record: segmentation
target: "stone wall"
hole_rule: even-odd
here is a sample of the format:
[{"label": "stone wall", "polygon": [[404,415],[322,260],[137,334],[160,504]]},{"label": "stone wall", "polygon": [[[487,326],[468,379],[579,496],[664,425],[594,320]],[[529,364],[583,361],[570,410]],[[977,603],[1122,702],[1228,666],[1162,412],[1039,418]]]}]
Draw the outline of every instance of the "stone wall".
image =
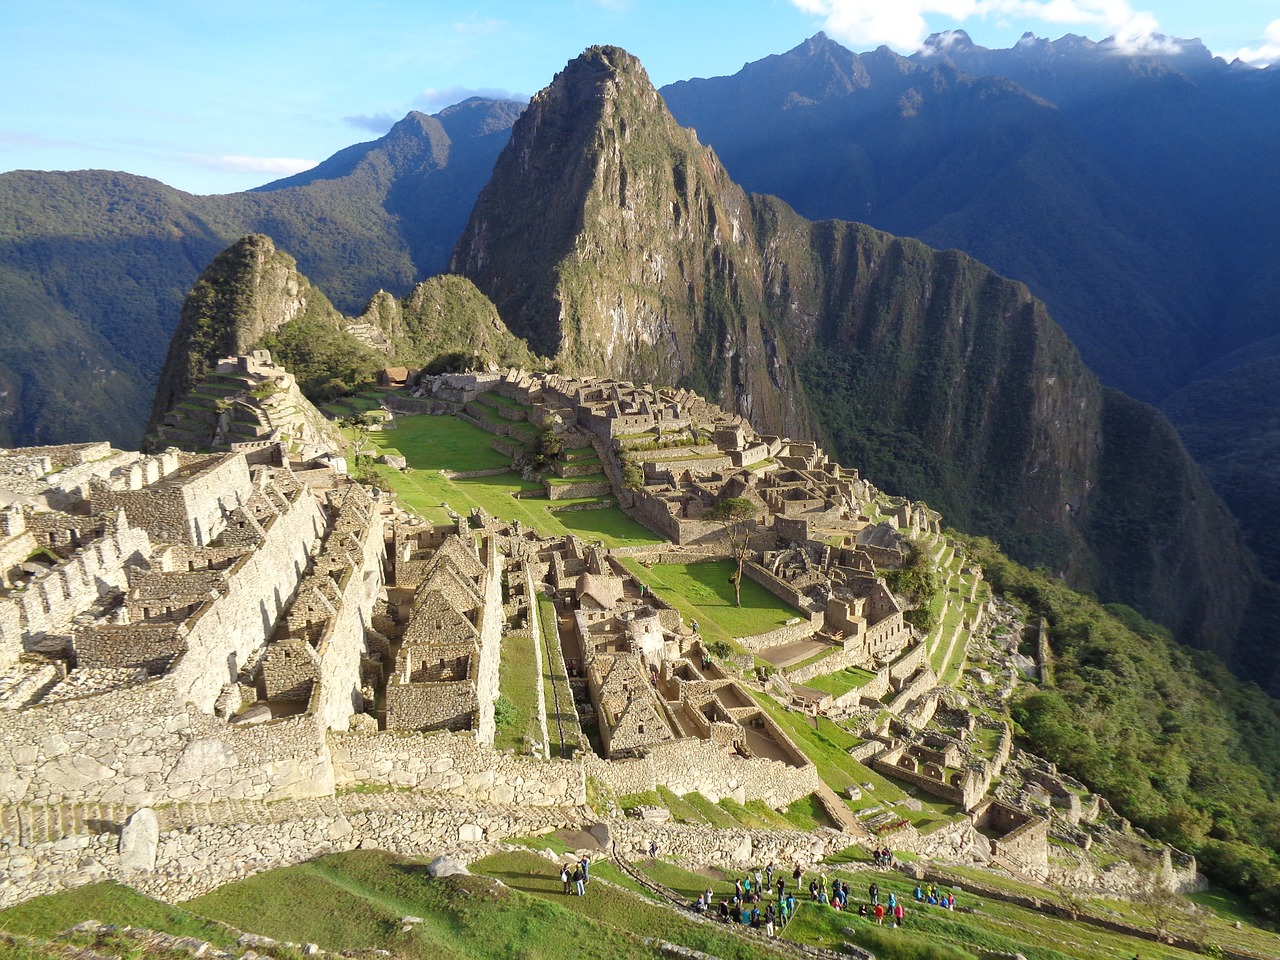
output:
[{"label": "stone wall", "polygon": [[370,507],[366,500],[360,504],[346,503],[335,523],[335,529],[326,542],[320,559],[332,553],[357,562],[340,583],[336,615],[329,620],[317,648],[321,665],[320,694],[314,705],[317,719],[325,729],[346,730],[352,713],[363,708],[361,689],[361,657],[366,648],[365,636],[372,623],[373,611],[383,584],[383,557],[385,549],[382,517],[375,506]]},{"label": "stone wall", "polygon": [[142,669],[153,675],[162,674],[185,649],[185,642],[180,635],[180,622],[173,621],[158,623],[108,624],[77,629],[74,634],[77,667],[81,669],[109,669],[132,668]]},{"label": "stone wall", "polygon": [[608,480],[599,480],[595,481],[555,483],[543,482],[548,500],[554,500],[608,496],[612,494],[612,488]]},{"label": "stone wall", "polygon": [[814,619],[805,619],[799,623],[786,625],[769,632],[748,637],[738,637],[734,640],[751,652],[757,654],[775,647],[810,638],[823,627],[824,615],[819,612],[811,615]]},{"label": "stone wall", "polygon": [[0,735],[0,801],[8,803],[92,802],[145,805],[176,801],[205,802],[228,798],[272,799],[332,794],[332,773],[324,740],[307,717],[293,717],[251,727],[234,727],[190,707],[169,678],[161,678],[107,694],[77,698],[7,714]]},{"label": "stone wall", "polygon": [[687,520],[673,516],[667,502],[643,491],[636,492],[634,499],[634,511],[637,520],[674,543],[681,545],[698,543],[719,538],[723,535],[723,525],[709,521]]},{"label": "stone wall", "polygon": [[476,677],[477,717],[476,738],[480,743],[492,745],[496,734],[494,703],[499,693],[499,677],[502,631],[504,623],[502,596],[502,559],[495,538],[490,538],[488,545],[487,570],[484,585],[484,603],[480,627],[479,654]]},{"label": "stone wall", "polygon": [[806,616],[815,617],[817,612],[811,611],[812,603],[798,591],[756,563],[749,561],[744,567],[744,572],[748,578],[759,584],[779,598],[796,608]]},{"label": "stone wall", "polygon": [[361,785],[381,785],[410,789],[420,793],[447,794],[483,803],[512,804],[520,807],[581,805],[587,801],[584,767],[579,761],[538,759],[507,754],[480,743],[470,733],[442,733],[421,734],[329,735],[336,787],[340,789]]},{"label": "stone wall", "polygon": [[187,650],[172,668],[171,676],[175,689],[205,712],[211,712],[218,695],[263,643],[262,638],[271,636],[308,563],[308,554],[326,527],[317,499],[303,490],[264,528],[265,538],[228,571],[225,593],[215,602],[208,603],[184,625]]},{"label": "stone wall", "polygon": [[127,579],[124,569],[125,562],[134,557],[142,559],[151,556],[151,542],[144,531],[130,524],[123,513],[117,513],[101,537],[76,549],[71,557],[25,588],[0,599],[0,667],[12,664],[23,651],[23,631],[35,635],[65,630],[71,619],[95,602],[103,593],[127,588]]},{"label": "stone wall", "polygon": [[762,758],[747,759],[730,753],[707,740],[683,739],[651,746],[644,758],[622,761],[604,761],[591,754],[585,756],[586,773],[602,782],[618,796],[653,790],[662,785],[678,795],[696,791],[714,800],[729,797],[739,801],[762,800],[776,808],[782,808],[818,789],[819,780],[813,764],[798,767],[779,761]]},{"label": "stone wall", "polygon": [[[36,896],[106,879],[125,882],[147,895],[169,902],[182,902],[258,872],[360,847],[372,847],[407,856],[453,855],[465,860],[496,851],[503,840],[569,827],[580,828],[590,821],[582,810],[567,807],[497,808],[460,801],[442,804],[438,798],[419,799],[396,791],[381,795],[357,795],[326,800],[198,809],[184,806],[156,811],[159,830],[153,844],[133,855],[132,864],[120,855],[120,824],[112,823],[100,832],[54,830],[42,837],[0,836],[0,873],[13,881],[0,884],[0,910]],[[41,819],[36,810],[27,810],[27,819]]]},{"label": "stone wall", "polygon": [[153,538],[162,542],[202,546],[214,540],[223,530],[228,512],[248,501],[253,490],[246,459],[242,453],[231,453],[194,461],[162,477],[135,467],[126,476],[92,482],[91,504],[94,512],[117,508],[124,510],[132,524],[146,530]]},{"label": "stone wall", "polygon": [[808,871],[825,856],[848,845],[849,837],[826,827],[813,831],[719,830],[702,826],[640,821],[614,821],[609,824],[611,836],[621,854],[627,857],[647,856],[650,841],[657,842],[660,857],[674,859],[679,863],[712,865],[739,872],[747,868],[762,867],[771,861],[779,865],[789,888],[794,886],[790,871],[797,863]]}]

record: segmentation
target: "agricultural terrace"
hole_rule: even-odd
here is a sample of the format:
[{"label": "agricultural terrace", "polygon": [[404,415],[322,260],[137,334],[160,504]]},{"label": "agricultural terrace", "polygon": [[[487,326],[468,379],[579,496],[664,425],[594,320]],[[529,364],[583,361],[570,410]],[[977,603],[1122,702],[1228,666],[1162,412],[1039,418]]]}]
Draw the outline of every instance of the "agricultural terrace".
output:
[{"label": "agricultural terrace", "polygon": [[648,567],[628,557],[622,561],[630,573],[678,610],[686,622],[697,621],[701,635],[709,641],[724,640],[730,642],[737,637],[748,637],[775,630],[794,618],[804,616],[801,612],[753,581],[745,578],[742,584],[742,606],[735,606],[734,587],[730,579],[735,570],[735,563],[730,559],[687,563],[662,563]]},{"label": "agricultural terrace", "polygon": [[[483,477],[451,479],[440,471],[466,472],[510,467],[510,458],[492,448],[493,435],[451,416],[396,416],[394,429],[374,432],[369,436],[378,453],[404,456],[412,472],[405,473],[378,463],[374,468],[385,484],[395,491],[402,504],[432,522],[448,522],[443,503],[462,515],[478,505],[488,514],[506,520],[518,520],[546,536],[574,535],[609,547],[661,543],[663,539],[624,514],[620,509],[598,499],[550,501],[540,496],[543,487],[512,472]],[[605,503],[597,509],[571,510],[564,508],[588,504],[594,506]],[[525,494],[519,500],[512,495],[517,491]]]}]

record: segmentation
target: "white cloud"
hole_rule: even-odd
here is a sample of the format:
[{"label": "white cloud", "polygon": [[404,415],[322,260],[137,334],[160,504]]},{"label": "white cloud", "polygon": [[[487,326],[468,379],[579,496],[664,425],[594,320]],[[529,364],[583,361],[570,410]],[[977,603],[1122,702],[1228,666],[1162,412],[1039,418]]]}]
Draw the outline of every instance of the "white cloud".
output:
[{"label": "white cloud", "polygon": [[439,88],[429,87],[420,92],[415,99],[415,105],[432,113],[472,97],[506,100],[528,101],[529,97],[498,88],[472,88],[461,86],[452,86],[447,88]]},{"label": "white cloud", "polygon": [[399,119],[388,112],[368,115],[355,115],[343,117],[343,122],[351,126],[381,135],[387,133],[395,123]]},{"label": "white cloud", "polygon": [[1150,12],[1134,10],[1127,0],[896,0],[890,4],[882,0],[790,0],[798,9],[823,17],[824,29],[837,39],[861,47],[885,44],[900,50],[916,50],[930,31],[926,16],[936,15],[957,24],[974,17],[991,18],[1027,18],[1049,23],[1095,27],[1116,38],[1116,44],[1122,50],[1140,52],[1172,48],[1170,42],[1157,36],[1158,23]]},{"label": "white cloud", "polygon": [[1263,66],[1280,61],[1280,19],[1272,21],[1264,30],[1264,42],[1256,48],[1243,48],[1235,53],[1235,57],[1245,62],[1259,66]]},{"label": "white cloud", "polygon": [[197,154],[187,154],[186,159],[194,165],[211,169],[231,172],[260,173],[290,175],[300,173],[317,165],[318,161],[298,158],[282,158],[229,155],[220,156]]},{"label": "white cloud", "polygon": [[452,27],[456,32],[467,35],[491,35],[502,31],[507,26],[506,21],[494,18],[478,19],[474,18],[470,20],[453,22]]}]

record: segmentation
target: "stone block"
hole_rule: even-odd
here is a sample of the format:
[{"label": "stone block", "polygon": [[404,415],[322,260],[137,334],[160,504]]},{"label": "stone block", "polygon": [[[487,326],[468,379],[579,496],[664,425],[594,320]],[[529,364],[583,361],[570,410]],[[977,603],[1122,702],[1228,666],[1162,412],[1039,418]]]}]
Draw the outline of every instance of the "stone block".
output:
[{"label": "stone block", "polygon": [[234,717],[231,722],[236,725],[247,726],[255,725],[267,722],[272,719],[272,713],[270,707],[266,704],[255,704]]},{"label": "stone block", "polygon": [[168,779],[171,784],[194,783],[205,781],[216,772],[234,766],[237,761],[235,754],[223,741],[217,738],[206,738],[192,741],[183,752]]},{"label": "stone block", "polygon": [[122,830],[119,845],[121,874],[127,878],[140,873],[148,873],[155,868],[159,839],[159,823],[155,812],[149,808],[143,808],[131,815]]},{"label": "stone block", "polygon": [[436,878],[458,875],[470,875],[466,865],[459,860],[443,856],[436,856],[428,866],[428,876]]},{"label": "stone block", "polygon": [[483,828],[476,824],[464,824],[459,826],[458,831],[458,838],[460,842],[479,842],[484,840],[484,832]]}]

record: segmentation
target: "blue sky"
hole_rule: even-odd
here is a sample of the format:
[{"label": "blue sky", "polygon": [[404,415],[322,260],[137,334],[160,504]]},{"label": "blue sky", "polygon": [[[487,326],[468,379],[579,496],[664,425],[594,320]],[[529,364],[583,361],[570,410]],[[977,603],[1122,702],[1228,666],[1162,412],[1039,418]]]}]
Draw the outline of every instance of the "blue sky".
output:
[{"label": "blue sky", "polygon": [[745,62],[788,50],[822,28],[855,51],[883,43],[909,54],[927,33],[961,26],[986,47],[1009,46],[1026,30],[1050,39],[1072,32],[1098,39],[1115,34],[1140,48],[1154,31],[1176,37],[1200,37],[1215,54],[1262,64],[1280,58],[1280,0],[1008,0],[552,0],[543,3],[416,0],[201,0],[0,0],[0,170],[106,168],[149,176],[194,193],[243,190],[307,167],[351,143],[374,138],[412,108],[431,112],[474,93],[528,95],[545,85],[565,63],[593,43],[617,43],[641,58],[655,84],[736,72]]}]

